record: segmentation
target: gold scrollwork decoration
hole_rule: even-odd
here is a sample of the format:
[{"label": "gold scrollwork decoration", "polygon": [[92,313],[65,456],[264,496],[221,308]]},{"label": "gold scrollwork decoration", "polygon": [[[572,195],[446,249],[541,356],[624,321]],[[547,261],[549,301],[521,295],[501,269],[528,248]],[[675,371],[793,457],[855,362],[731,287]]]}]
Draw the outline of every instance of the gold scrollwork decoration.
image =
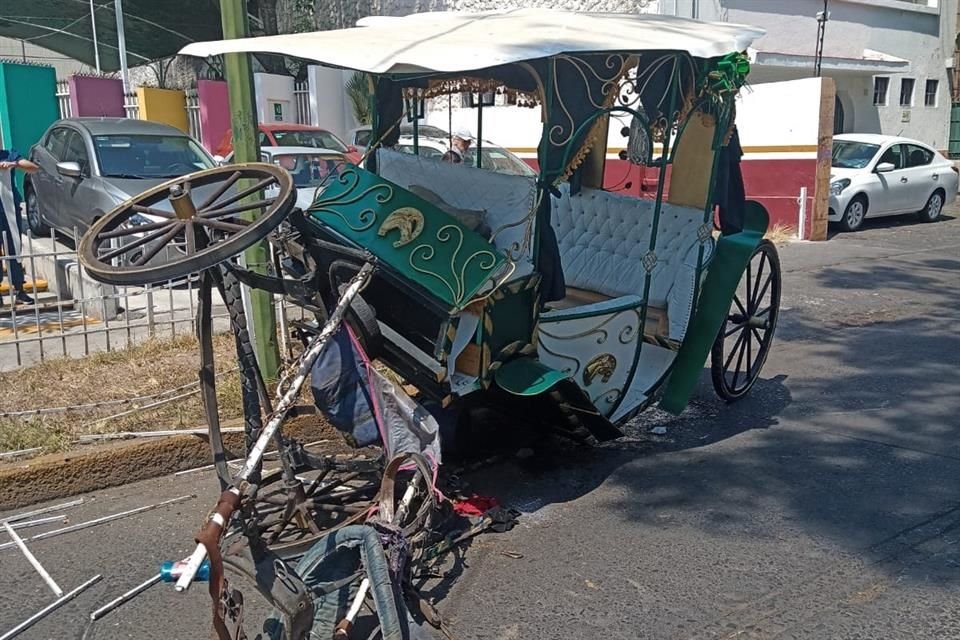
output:
[{"label": "gold scrollwork decoration", "polygon": [[[426,244],[419,245],[412,250],[409,257],[409,265],[416,271],[432,277],[437,280],[447,288],[455,305],[460,308],[466,301],[465,281],[467,268],[476,261],[479,269],[489,271],[496,265],[497,257],[493,252],[486,250],[477,251],[460,261],[460,253],[463,246],[464,236],[463,231],[457,226],[450,223],[441,227],[436,234],[436,239],[441,243],[447,243],[453,241],[456,234],[456,245],[451,254],[449,265],[449,276],[442,274],[437,270],[429,268],[424,263],[432,262],[437,252],[433,246]],[[418,266],[417,261],[423,263]]]},{"label": "gold scrollwork decoration", "polygon": [[611,354],[605,353],[597,356],[590,360],[584,368],[582,377],[585,386],[591,386],[595,380],[599,375],[601,383],[606,384],[612,378],[617,366],[617,359]]},{"label": "gold scrollwork decoration", "polygon": [[376,233],[380,237],[384,237],[390,232],[395,230],[399,231],[399,238],[392,243],[394,248],[399,248],[408,244],[420,236],[424,228],[425,222],[423,213],[414,207],[402,207],[395,210],[386,217]]},{"label": "gold scrollwork decoration", "polygon": [[325,214],[333,215],[341,219],[348,228],[355,232],[362,232],[371,228],[376,222],[376,212],[374,208],[370,207],[363,209],[357,214],[355,223],[350,221],[339,209],[349,205],[358,203],[369,195],[374,193],[374,198],[377,204],[385,204],[394,198],[394,189],[388,184],[380,183],[370,186],[358,193],[354,193],[357,189],[361,180],[360,176],[355,169],[346,169],[336,178],[336,182],[347,187],[344,191],[334,196],[325,198],[320,195],[307,210],[308,213]]}]

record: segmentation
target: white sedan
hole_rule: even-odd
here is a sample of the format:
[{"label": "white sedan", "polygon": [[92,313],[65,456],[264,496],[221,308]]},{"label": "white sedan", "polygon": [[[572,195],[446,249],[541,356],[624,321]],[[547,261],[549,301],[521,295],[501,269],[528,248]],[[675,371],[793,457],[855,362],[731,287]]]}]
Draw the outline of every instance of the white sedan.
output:
[{"label": "white sedan", "polygon": [[[333,150],[308,147],[276,146],[261,148],[261,162],[279,165],[291,173],[297,192],[296,206],[302,210],[309,208],[312,204],[318,188],[341,173],[343,169],[351,164],[344,154]],[[221,164],[231,164],[234,158],[232,152]],[[276,194],[272,191],[267,190],[268,197]]]},{"label": "white sedan", "polygon": [[926,144],[906,138],[869,134],[845,134],[834,136],[828,221],[839,223],[844,230],[851,231],[859,228],[866,218],[912,213],[916,213],[921,221],[932,222],[940,217],[943,207],[956,199],[960,174],[952,162]]}]

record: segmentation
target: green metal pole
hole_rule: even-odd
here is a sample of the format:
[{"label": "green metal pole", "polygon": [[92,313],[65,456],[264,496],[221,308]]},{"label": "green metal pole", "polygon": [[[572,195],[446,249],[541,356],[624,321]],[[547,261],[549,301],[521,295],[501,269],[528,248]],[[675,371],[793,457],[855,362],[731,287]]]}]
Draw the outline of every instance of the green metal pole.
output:
[{"label": "green metal pole", "polygon": [[[253,75],[250,55],[246,53],[224,54],[224,70],[227,81],[232,123],[234,161],[240,163],[260,161],[258,141]],[[266,291],[248,288],[255,351],[264,380],[277,380],[280,364],[280,358],[277,340],[277,320],[271,295]],[[245,0],[220,0],[223,35],[225,39],[241,38],[250,36]],[[264,242],[259,242],[244,253],[246,268],[265,274],[270,263],[268,245]],[[259,196],[253,195],[254,201]]]}]

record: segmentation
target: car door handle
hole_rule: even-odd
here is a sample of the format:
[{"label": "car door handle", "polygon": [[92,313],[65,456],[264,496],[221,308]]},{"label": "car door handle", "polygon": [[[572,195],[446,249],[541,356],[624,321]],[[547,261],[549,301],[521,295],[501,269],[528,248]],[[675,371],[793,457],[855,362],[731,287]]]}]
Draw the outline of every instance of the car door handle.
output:
[{"label": "car door handle", "polygon": [[937,181],[939,178],[939,174],[936,173],[932,175],[933,179],[933,180]]},{"label": "car door handle", "polygon": [[900,182],[902,183],[906,183],[908,182],[908,178],[906,177],[901,177]]}]

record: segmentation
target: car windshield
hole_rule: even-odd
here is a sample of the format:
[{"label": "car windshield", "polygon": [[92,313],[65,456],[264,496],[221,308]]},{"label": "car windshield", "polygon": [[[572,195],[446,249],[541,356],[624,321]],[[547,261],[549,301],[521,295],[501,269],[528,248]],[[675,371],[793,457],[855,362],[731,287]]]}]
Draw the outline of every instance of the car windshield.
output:
[{"label": "car windshield", "polygon": [[878,145],[860,142],[835,140],[833,144],[832,165],[835,168],[854,169],[860,169],[866,167],[875,155],[879,148]]},{"label": "car windshield", "polygon": [[174,135],[97,135],[93,139],[101,175],[105,177],[157,179],[177,177],[199,170],[212,168],[214,164],[206,153],[190,137]]},{"label": "car windshield", "polygon": [[331,175],[339,175],[347,162],[342,158],[333,156],[324,156],[304,154],[283,154],[273,156],[273,162],[291,173],[296,188],[318,187],[326,182]]},{"label": "car windshield", "polygon": [[278,146],[295,146],[319,148],[342,152],[347,152],[346,145],[333,134],[327,131],[321,130],[272,130],[271,132],[276,141]]},{"label": "car windshield", "polygon": [[[482,146],[481,151],[481,167],[500,173],[523,176],[535,177],[536,173],[530,166],[521,159],[502,148],[496,147]],[[464,158],[467,164],[475,166],[476,162],[475,155],[477,150],[472,147],[466,153]]]}]

